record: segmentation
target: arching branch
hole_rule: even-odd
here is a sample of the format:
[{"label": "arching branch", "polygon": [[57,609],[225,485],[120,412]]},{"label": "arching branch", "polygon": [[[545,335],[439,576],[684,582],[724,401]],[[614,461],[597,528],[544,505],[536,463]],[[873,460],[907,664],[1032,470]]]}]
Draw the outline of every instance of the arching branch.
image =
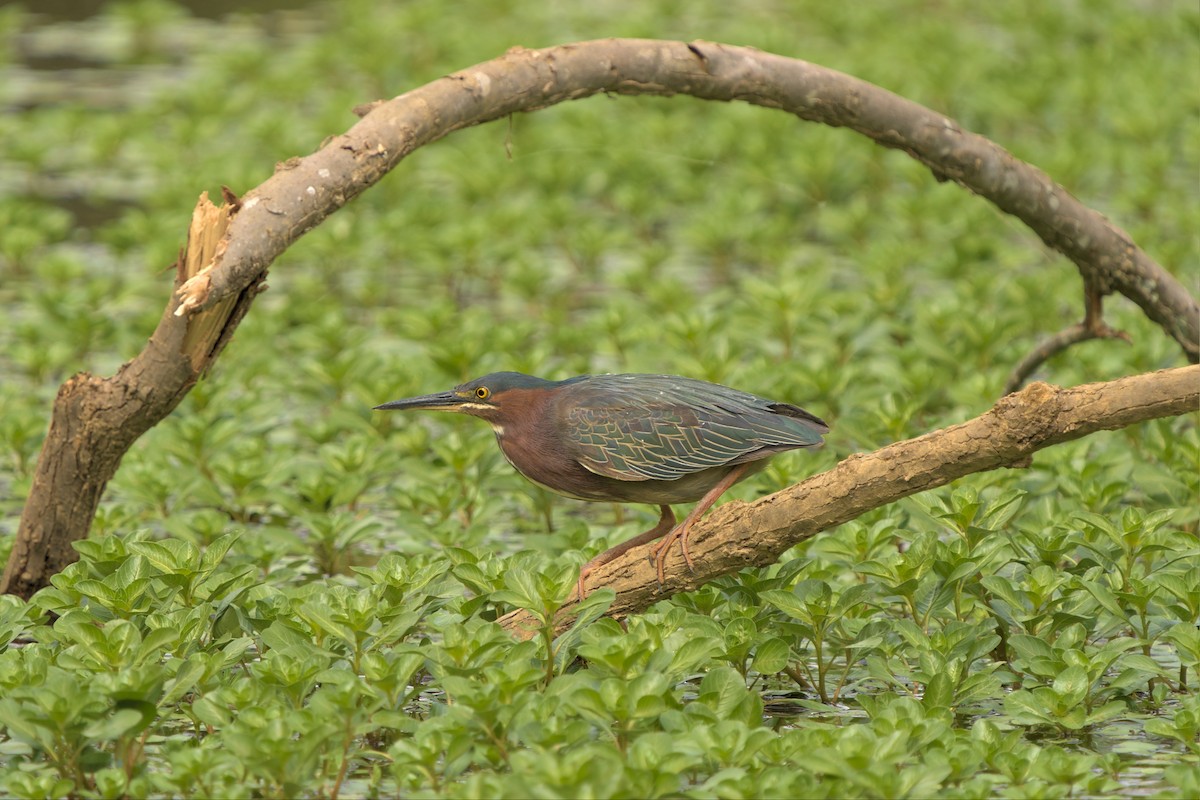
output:
[{"label": "arching branch", "polygon": [[1144,253],[1123,231],[1086,206],[1042,172],[982,137],[964,130],[951,119],[865,81],[817,65],[748,48],[715,43],[612,39],[534,50],[515,48],[500,58],[476,65],[372,107],[363,120],[315,154],[288,162],[284,169],[246,197],[246,210],[232,229],[230,247],[213,272],[183,287],[181,313],[204,307],[250,283],[293,241],[373,183],[413,151],[458,129],[600,93],[672,96],[678,93],[721,102],[738,100],[791,113],[804,119],[853,130],[884,146],[902,150],[930,168],[940,180],[953,180],[1025,222],[1049,246],[1067,255],[1101,296],[1116,291],[1129,297],[1178,342],[1192,364],[1200,360],[1200,306],[1174,277]]},{"label": "arching branch", "polygon": [[[633,549],[589,574],[589,586],[615,589],[618,596],[605,614],[620,618],[639,611],[676,593],[690,591],[718,577],[747,567],[771,565],[788,549],[822,531],[851,520],[872,509],[977,472],[1024,465],[1037,450],[1104,430],[1119,429],[1142,421],[1194,412],[1200,407],[1200,366],[1190,366],[1064,389],[1037,382],[1018,393],[1005,396],[991,410],[967,422],[884,447],[872,453],[851,455],[832,469],[752,503],[730,502],[719,506],[693,529],[690,550],[696,568],[690,572],[677,548],[669,557],[666,583],[660,586],[649,554],[652,544]],[[534,617],[522,611],[504,616],[499,622],[519,636],[530,638],[536,633]],[[555,620],[556,633],[563,633],[574,622],[573,603],[562,610]]]}]

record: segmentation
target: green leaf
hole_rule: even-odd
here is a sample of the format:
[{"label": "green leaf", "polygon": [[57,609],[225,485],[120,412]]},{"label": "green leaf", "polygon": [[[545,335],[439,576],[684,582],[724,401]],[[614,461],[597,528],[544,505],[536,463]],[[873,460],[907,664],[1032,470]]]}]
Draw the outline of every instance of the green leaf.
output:
[{"label": "green leaf", "polygon": [[169,574],[179,572],[190,573],[197,568],[199,560],[199,552],[193,544],[177,539],[165,539],[167,540],[131,542],[127,545],[131,552],[143,556],[149,564],[163,573]]},{"label": "green leaf", "polygon": [[745,682],[739,673],[732,668],[723,666],[715,668],[706,674],[700,685],[698,700],[711,708],[718,718],[727,718],[742,701],[747,693]]},{"label": "green leaf", "polygon": [[195,699],[191,705],[191,711],[200,722],[216,728],[223,728],[231,722],[231,715],[229,710],[210,697],[206,696]]},{"label": "green leaf", "polygon": [[1080,581],[1081,585],[1099,602],[1101,606],[1111,614],[1119,619],[1125,620],[1128,615],[1122,608],[1113,592],[1101,583],[1097,581]]},{"label": "green leaf", "polygon": [[210,572],[216,569],[224,559],[232,545],[238,540],[240,533],[229,533],[221,536],[207,545],[204,551],[200,565],[200,572]]},{"label": "green leaf", "polygon": [[1023,634],[1018,634],[1008,638],[1008,645],[1019,658],[1027,660],[1040,659],[1049,659],[1054,657],[1054,651],[1050,644],[1040,638]]},{"label": "green leaf", "polygon": [[1056,722],[1055,717],[1032,692],[1025,690],[1018,690],[1006,696],[1003,702],[1005,710],[1013,719],[1016,724],[1025,725],[1052,724]]},{"label": "green leaf", "polygon": [[504,572],[503,580],[507,591],[495,592],[492,598],[498,602],[505,602],[523,609],[536,611],[541,610],[544,604],[539,592],[536,576],[533,572],[518,566],[513,566]]},{"label": "green leaf", "polygon": [[927,708],[951,708],[954,704],[954,687],[953,682],[948,674],[944,672],[938,672],[926,683],[921,703]]},{"label": "green leaf", "polygon": [[721,645],[712,638],[705,636],[697,636],[683,642],[674,652],[669,666],[667,669],[670,674],[682,676],[692,672],[720,651]]},{"label": "green leaf", "polygon": [[1063,702],[1073,705],[1080,703],[1087,695],[1091,682],[1087,671],[1080,667],[1069,667],[1060,673],[1054,681],[1053,686],[1054,691],[1062,698]]},{"label": "green leaf", "polygon": [[762,642],[756,646],[751,666],[753,670],[761,674],[768,675],[779,673],[787,666],[790,656],[790,650],[786,642],[779,638],[773,637]]},{"label": "green leaf", "polygon": [[1086,717],[1086,725],[1091,726],[1100,725],[1110,720],[1115,719],[1127,714],[1129,710],[1125,702],[1119,701],[1112,701],[1093,711]]},{"label": "green leaf", "polygon": [[192,690],[206,671],[204,655],[194,654],[180,665],[174,676],[165,684],[163,697],[160,702],[164,705],[168,705],[178,701],[188,692]]},{"label": "green leaf", "polygon": [[97,721],[88,726],[84,731],[84,735],[92,739],[106,741],[118,739],[122,736],[145,726],[143,722],[143,713],[137,709],[129,708],[115,710],[109,717]]},{"label": "green leaf", "polygon": [[0,699],[0,725],[6,729],[10,735],[36,748],[49,752],[53,751],[55,736],[54,728],[44,720],[35,718],[28,707],[11,699]]}]

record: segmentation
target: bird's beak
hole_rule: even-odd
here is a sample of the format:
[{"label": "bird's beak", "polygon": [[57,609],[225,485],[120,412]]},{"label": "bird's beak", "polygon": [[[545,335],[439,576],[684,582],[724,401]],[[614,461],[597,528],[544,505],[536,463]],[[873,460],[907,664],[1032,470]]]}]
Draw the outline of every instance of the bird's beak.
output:
[{"label": "bird's beak", "polygon": [[464,405],[465,401],[450,391],[431,394],[392,401],[376,406],[374,410],[426,410],[457,411]]}]

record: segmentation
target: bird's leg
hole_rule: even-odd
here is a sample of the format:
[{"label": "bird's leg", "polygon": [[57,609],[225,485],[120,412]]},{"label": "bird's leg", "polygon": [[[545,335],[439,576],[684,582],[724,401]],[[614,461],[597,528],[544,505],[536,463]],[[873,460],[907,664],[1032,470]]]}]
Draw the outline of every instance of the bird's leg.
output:
[{"label": "bird's leg", "polygon": [[660,518],[655,527],[631,539],[600,554],[585,564],[581,569],[577,583],[577,600],[582,601],[585,596],[585,577],[596,568],[617,558],[629,550],[660,538],[675,526],[676,518],[670,506],[663,504],[660,508]]},{"label": "bird's leg", "polygon": [[746,462],[736,466],[705,494],[681,524],[673,529],[652,551],[656,566],[657,575],[660,586],[665,582],[665,557],[676,540],[680,540],[682,553],[689,568],[694,571],[694,564],[689,552],[688,541],[692,527],[726,490],[738,481],[750,466],[752,462]]}]

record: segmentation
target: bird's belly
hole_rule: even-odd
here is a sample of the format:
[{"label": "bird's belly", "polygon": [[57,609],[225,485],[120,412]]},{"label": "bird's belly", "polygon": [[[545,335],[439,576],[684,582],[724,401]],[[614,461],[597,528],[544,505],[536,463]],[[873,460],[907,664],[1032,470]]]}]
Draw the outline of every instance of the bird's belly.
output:
[{"label": "bird's belly", "polygon": [[[553,492],[576,499],[588,501],[649,504],[654,505],[688,503],[698,501],[736,466],[723,465],[702,470],[671,480],[626,481],[593,473],[573,459],[544,448],[531,452],[522,447],[521,443],[498,434],[497,439],[506,458],[526,479]],[[739,480],[761,471],[767,465],[767,457],[753,462]]]},{"label": "bird's belly", "polygon": [[[733,467],[719,466],[687,475],[675,480],[625,481],[588,472],[580,468],[582,472],[551,474],[541,471],[535,475],[522,472],[527,479],[559,494],[581,500],[601,502],[640,503],[655,505],[666,505],[696,502],[725,477]],[[765,460],[751,465],[741,479],[760,471],[765,465]]]},{"label": "bird's belly", "polygon": [[[603,478],[611,495],[617,497],[619,502],[630,502],[652,504],[668,504],[691,503],[699,500],[735,467],[723,465],[699,471],[674,480],[625,481],[609,478]],[[738,481],[762,470],[766,465],[766,459],[752,463]]]}]

